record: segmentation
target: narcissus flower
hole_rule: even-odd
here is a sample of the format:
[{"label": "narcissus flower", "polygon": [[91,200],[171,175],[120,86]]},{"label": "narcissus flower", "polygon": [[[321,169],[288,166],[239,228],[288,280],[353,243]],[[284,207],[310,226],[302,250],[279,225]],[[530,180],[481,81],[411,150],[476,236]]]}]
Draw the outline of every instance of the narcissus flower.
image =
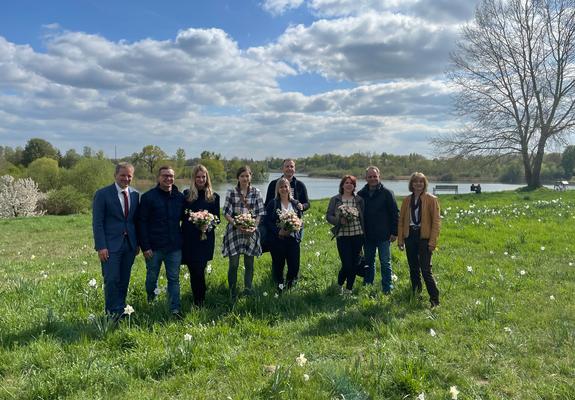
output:
[{"label": "narcissus flower", "polygon": [[303,367],[307,362],[307,358],[306,358],[304,353],[300,353],[300,354],[296,359],[296,363],[301,367]]}]

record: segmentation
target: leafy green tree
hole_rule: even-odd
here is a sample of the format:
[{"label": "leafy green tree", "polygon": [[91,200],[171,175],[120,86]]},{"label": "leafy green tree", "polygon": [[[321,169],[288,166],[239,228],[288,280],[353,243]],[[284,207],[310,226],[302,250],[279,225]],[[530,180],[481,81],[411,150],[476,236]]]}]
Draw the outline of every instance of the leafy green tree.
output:
[{"label": "leafy green tree", "polygon": [[562,154],[561,165],[564,170],[566,178],[570,179],[573,176],[575,168],[575,146],[571,145],[567,146]]},{"label": "leafy green tree", "polygon": [[219,160],[215,159],[201,159],[200,164],[204,165],[208,169],[212,183],[220,183],[226,181],[226,174],[223,162]]},{"label": "leafy green tree", "polygon": [[22,156],[22,165],[27,166],[35,160],[43,157],[50,158],[55,160],[59,160],[59,152],[52,144],[47,141],[43,139],[37,138],[33,138],[28,141],[23,151]]},{"label": "leafy green tree", "polygon": [[70,169],[76,165],[80,160],[82,156],[81,155],[77,153],[75,149],[69,149],[65,154],[60,160],[60,166],[64,168]]},{"label": "leafy green tree", "polygon": [[67,175],[64,184],[68,184],[75,187],[88,198],[91,199],[97,189],[112,183],[114,174],[115,166],[111,161],[106,159],[102,160],[95,158],[82,158]]},{"label": "leafy green tree", "polygon": [[37,183],[39,189],[44,192],[54,189],[58,189],[60,186],[60,169],[56,160],[46,157],[42,157],[31,162],[27,169],[27,175]]},{"label": "leafy green tree", "polygon": [[145,165],[147,171],[153,176],[157,172],[156,170],[160,165],[160,163],[168,158],[167,154],[158,146],[152,145],[144,146],[141,152],[136,154],[136,162],[139,162]]}]

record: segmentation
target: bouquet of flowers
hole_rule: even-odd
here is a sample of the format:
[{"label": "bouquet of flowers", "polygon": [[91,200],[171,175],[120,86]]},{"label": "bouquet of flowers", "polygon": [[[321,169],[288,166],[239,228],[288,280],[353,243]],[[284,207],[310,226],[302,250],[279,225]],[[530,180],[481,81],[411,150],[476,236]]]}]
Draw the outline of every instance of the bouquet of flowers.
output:
[{"label": "bouquet of flowers", "polygon": [[279,228],[289,232],[289,233],[293,233],[297,232],[301,229],[302,225],[302,221],[293,210],[281,210],[277,210],[278,217],[278,221],[277,225]]},{"label": "bouquet of flowers", "polygon": [[234,216],[234,226],[235,226],[241,229],[247,230],[251,230],[255,229],[256,225],[256,223],[255,219],[252,215],[252,214],[248,212],[249,213],[244,213]]},{"label": "bouquet of flowers", "polygon": [[201,231],[200,240],[207,240],[206,230],[212,225],[216,222],[216,217],[212,214],[205,210],[201,210],[196,212],[192,212],[191,210],[186,210],[188,217],[188,221],[198,227]]},{"label": "bouquet of flowers", "polygon": [[355,207],[350,206],[341,204],[338,208],[341,217],[342,217],[348,222],[350,222],[354,220],[359,218],[359,210]]}]

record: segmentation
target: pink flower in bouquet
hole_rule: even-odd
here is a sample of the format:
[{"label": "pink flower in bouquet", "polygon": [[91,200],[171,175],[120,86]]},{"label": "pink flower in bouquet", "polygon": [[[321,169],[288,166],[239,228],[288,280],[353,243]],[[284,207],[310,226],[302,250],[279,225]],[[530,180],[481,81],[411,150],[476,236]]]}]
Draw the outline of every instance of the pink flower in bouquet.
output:
[{"label": "pink flower in bouquet", "polygon": [[236,215],[234,218],[234,225],[239,228],[245,230],[253,230],[256,226],[256,222],[254,218],[251,213],[241,213],[243,214]]},{"label": "pink flower in bouquet", "polygon": [[302,226],[302,221],[293,210],[277,210],[278,218],[278,224],[277,222],[278,227],[290,233],[294,233],[299,231]]},{"label": "pink flower in bouquet", "polygon": [[215,219],[214,215],[205,210],[201,210],[196,212],[192,212],[191,210],[187,210],[188,220],[202,231],[201,235],[200,240],[206,240],[207,238],[206,231],[209,226],[214,223]]}]

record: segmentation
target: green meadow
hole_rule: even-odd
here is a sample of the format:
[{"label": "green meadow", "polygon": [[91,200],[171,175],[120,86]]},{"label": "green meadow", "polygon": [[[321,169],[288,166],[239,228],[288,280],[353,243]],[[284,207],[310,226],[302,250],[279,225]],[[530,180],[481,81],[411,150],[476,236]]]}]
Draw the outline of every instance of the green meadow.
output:
[{"label": "green meadow", "polygon": [[[0,220],[0,399],[447,399],[575,399],[575,191],[562,192],[540,191],[453,196],[440,195],[443,218],[438,251],[434,255],[434,271],[441,293],[442,306],[431,311],[426,298],[411,298],[406,256],[393,245],[392,254],[396,288],[390,296],[383,296],[378,285],[363,288],[359,277],[352,297],[340,297],[336,282],[339,260],[324,217],[327,201],[314,201],[307,215],[298,288],[277,298],[271,282],[269,253],[256,260],[255,295],[230,303],[227,290],[227,261],[218,253],[210,265],[206,308],[194,310],[185,267],[180,275],[185,318],[174,321],[166,309],[165,276],[158,281],[162,292],[157,301],[148,305],[144,289],[145,267],[142,256],[138,256],[133,270],[128,300],[135,312],[115,326],[103,317],[102,276],[92,240],[90,215]],[[221,249],[221,225],[217,250]]]}]

